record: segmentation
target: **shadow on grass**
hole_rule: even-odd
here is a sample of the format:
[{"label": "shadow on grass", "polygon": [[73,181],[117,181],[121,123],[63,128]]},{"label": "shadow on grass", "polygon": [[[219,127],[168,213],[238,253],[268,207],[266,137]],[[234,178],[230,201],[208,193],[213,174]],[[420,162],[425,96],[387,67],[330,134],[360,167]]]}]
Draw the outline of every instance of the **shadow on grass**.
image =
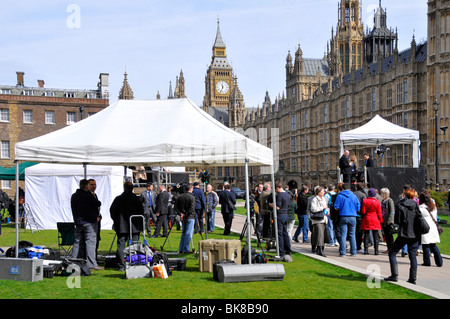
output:
[{"label": "shadow on grass", "polygon": [[343,275],[335,274],[321,273],[317,273],[318,276],[324,277],[330,279],[346,280],[349,281],[357,282],[361,281],[365,282],[367,279],[364,275],[358,274],[353,274]]}]

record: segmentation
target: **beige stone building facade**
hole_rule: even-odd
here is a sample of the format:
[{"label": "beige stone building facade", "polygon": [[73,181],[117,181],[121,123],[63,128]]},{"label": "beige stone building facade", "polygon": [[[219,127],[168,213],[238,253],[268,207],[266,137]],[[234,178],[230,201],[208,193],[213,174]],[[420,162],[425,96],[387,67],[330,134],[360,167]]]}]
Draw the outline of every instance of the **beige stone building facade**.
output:
[{"label": "beige stone building facade", "polygon": [[[387,26],[387,15],[381,4],[375,14],[373,30],[365,32],[361,17],[361,4],[359,0],[341,0],[339,4],[337,29],[332,28],[332,36],[325,57],[317,59],[304,59],[300,44],[293,57],[288,53],[286,60],[286,91],[272,104],[267,94],[262,108],[247,109],[244,131],[278,128],[279,132],[279,149],[280,169],[277,173],[277,178],[285,183],[316,185],[337,182],[339,177],[338,164],[340,156],[340,133],[359,127],[378,115],[395,124],[420,131],[421,147],[420,167],[427,167],[427,180],[430,185],[436,183],[436,156],[435,115],[438,120],[438,181],[441,186],[450,184],[450,132],[443,136],[445,126],[449,126],[450,108],[449,96],[450,92],[449,62],[450,56],[450,1],[442,0],[428,1],[428,40],[418,44],[412,35],[410,47],[399,50],[397,43],[397,32]],[[392,146],[382,158],[376,154],[375,149],[361,147],[349,149],[350,153],[356,155],[359,167],[363,167],[363,153],[371,154],[378,166],[393,167],[412,167],[412,150],[410,145]],[[257,168],[253,170],[253,182],[266,180],[268,176],[260,175]],[[439,106],[437,113],[432,107]]]}]

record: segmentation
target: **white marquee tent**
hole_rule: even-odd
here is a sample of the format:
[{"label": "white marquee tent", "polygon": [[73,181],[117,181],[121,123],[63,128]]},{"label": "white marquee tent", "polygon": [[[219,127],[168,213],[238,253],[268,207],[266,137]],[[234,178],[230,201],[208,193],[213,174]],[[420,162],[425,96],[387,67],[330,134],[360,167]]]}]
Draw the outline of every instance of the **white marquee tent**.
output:
[{"label": "white marquee tent", "polygon": [[361,127],[345,132],[340,132],[340,140],[341,154],[344,154],[344,149],[348,146],[360,145],[373,146],[385,145],[404,144],[412,144],[413,150],[413,167],[418,168],[420,163],[420,146],[419,131],[408,129],[394,124],[384,119],[377,114],[373,119]]},{"label": "white marquee tent", "polygon": [[[70,199],[72,195],[79,187],[79,181],[84,178],[85,173],[82,165],[41,163],[25,169],[25,191],[27,204],[33,208],[33,216],[39,229],[57,229],[57,222],[73,222]],[[101,225],[102,229],[112,229],[112,220],[110,217],[109,208],[114,198],[123,192],[123,185],[124,171],[123,167],[114,166],[89,165],[86,170],[86,177],[95,179],[97,186],[96,193],[102,204],[100,211],[102,218]],[[132,169],[127,169],[126,176],[132,178]]]},{"label": "white marquee tent", "polygon": [[274,181],[274,166],[272,150],[222,125],[188,99],[171,99],[169,100],[120,100],[94,115],[72,125],[49,134],[16,144],[15,149],[16,168],[20,161],[55,163],[136,166],[245,166],[247,197],[249,192],[248,177],[248,165],[267,165],[271,167],[273,183]]}]

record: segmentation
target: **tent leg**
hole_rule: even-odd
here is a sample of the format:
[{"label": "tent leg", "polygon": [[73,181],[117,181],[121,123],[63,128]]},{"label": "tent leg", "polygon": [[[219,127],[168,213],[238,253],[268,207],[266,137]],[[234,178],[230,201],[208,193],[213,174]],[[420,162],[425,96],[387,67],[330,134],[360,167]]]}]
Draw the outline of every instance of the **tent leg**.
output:
[{"label": "tent leg", "polygon": [[246,197],[246,201],[247,221],[247,225],[248,225],[247,229],[248,235],[247,233],[248,247],[248,260],[250,265],[251,263],[251,228],[250,211],[249,192],[250,192],[249,188],[248,163],[249,159],[245,159],[245,177]]},{"label": "tent leg", "polygon": [[87,164],[85,163],[83,164],[84,172],[84,179],[87,179]]},{"label": "tent leg", "polygon": [[274,222],[276,243],[277,253],[278,258],[280,255],[279,246],[278,233],[277,218],[276,205],[275,186],[274,167],[273,163],[271,166],[272,187],[272,191],[273,203],[274,203],[273,208]]},{"label": "tent leg", "polygon": [[20,227],[19,218],[19,206],[18,202],[19,196],[19,161],[15,160],[16,168],[16,173],[15,177],[16,185],[16,193],[15,218],[15,229],[16,235],[15,254],[15,258],[18,258],[19,244],[19,225]]}]

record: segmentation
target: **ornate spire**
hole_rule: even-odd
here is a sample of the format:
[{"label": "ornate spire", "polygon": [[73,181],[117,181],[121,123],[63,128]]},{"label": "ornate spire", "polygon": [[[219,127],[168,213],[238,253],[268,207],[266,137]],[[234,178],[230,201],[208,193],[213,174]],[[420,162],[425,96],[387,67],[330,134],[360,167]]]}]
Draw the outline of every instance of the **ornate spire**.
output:
[{"label": "ornate spire", "polygon": [[172,99],[174,98],[172,88],[172,84],[170,80],[169,85],[169,94],[168,99]]},{"label": "ornate spire", "polygon": [[182,69],[180,72],[179,78],[177,75],[175,98],[186,98],[185,89],[185,81]]},{"label": "ornate spire", "polygon": [[127,73],[125,69],[123,85],[120,91],[119,95],[119,99],[128,100],[132,100],[134,99],[134,95],[132,90],[127,80]]},{"label": "ornate spire", "polygon": [[214,46],[214,47],[219,48],[225,48],[226,46],[221,35],[220,28],[220,21],[218,16],[217,25],[217,32],[215,41]]}]

